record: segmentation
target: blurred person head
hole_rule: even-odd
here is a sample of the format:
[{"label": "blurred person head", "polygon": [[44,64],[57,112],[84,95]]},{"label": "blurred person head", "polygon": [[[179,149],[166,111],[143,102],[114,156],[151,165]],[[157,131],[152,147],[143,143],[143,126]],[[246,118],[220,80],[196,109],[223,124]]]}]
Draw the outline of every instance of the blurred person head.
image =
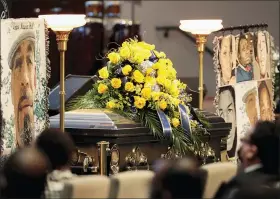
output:
[{"label": "blurred person head", "polygon": [[242,144],[239,155],[241,159],[244,168],[256,164],[261,163],[263,167],[262,169],[265,173],[270,174],[274,174],[278,173],[279,169],[279,150],[280,144],[279,146],[280,141],[278,129],[280,129],[278,126],[276,129],[276,125],[274,123],[267,121],[259,121],[252,130],[247,133],[245,137],[241,139]]},{"label": "blurred person head", "polygon": [[151,192],[151,199],[159,199],[192,198],[201,198],[203,193],[203,184],[204,186],[203,177],[203,171],[199,170],[199,165],[197,161],[193,158],[183,159],[173,160],[161,162],[161,166],[157,168],[155,176],[152,183]]},{"label": "blurred person head", "polygon": [[75,146],[73,141],[69,135],[68,133],[60,131],[59,129],[54,129],[50,128],[43,131],[37,138],[36,143],[36,147],[37,147],[43,152],[44,152],[49,159],[51,164],[52,170],[60,170],[69,169],[69,168],[73,153],[75,150]]},{"label": "blurred person head", "polygon": [[12,154],[6,162],[3,168],[3,179],[2,183],[6,184],[3,187],[3,193],[2,193],[5,198],[40,198],[45,188],[47,172],[49,164],[47,157],[41,152],[37,149],[33,148],[25,148],[19,150]]}]

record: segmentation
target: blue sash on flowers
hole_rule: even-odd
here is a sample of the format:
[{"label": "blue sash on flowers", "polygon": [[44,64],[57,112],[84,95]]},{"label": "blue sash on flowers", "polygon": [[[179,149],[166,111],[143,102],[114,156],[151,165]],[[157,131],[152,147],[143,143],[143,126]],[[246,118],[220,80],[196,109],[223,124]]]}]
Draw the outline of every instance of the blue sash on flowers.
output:
[{"label": "blue sash on flowers", "polygon": [[162,127],[163,131],[163,134],[166,136],[171,136],[172,130],[172,128],[169,121],[168,120],[168,119],[164,112],[160,110],[157,110],[157,113],[159,117]]},{"label": "blue sash on flowers", "polygon": [[184,104],[179,104],[178,108],[180,113],[181,124],[186,134],[189,134],[187,135],[191,134],[191,128],[190,121],[186,107],[187,106],[182,105]]}]

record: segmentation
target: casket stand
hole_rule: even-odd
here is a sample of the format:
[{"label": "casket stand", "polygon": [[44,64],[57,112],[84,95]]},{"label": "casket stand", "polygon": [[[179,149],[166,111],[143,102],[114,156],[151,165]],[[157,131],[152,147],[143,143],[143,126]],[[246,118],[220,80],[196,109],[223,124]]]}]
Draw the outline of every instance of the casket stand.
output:
[{"label": "casket stand", "polygon": [[[152,170],[151,166],[156,159],[163,158],[171,159],[178,157],[168,148],[170,144],[168,140],[160,140],[153,136],[149,129],[112,112],[105,110],[92,110],[78,110],[66,112],[65,117],[65,131],[70,133],[77,147],[77,151],[72,160],[72,169],[74,173],[81,174],[99,174],[106,175],[115,174],[122,171],[131,170]],[[231,124],[225,123],[223,119],[212,114],[203,111],[211,127],[207,129],[210,135],[202,138],[209,141],[210,147],[214,150],[216,158],[220,160],[220,152],[221,138],[227,136],[230,130]],[[51,128],[59,128],[59,115],[50,117]]]}]

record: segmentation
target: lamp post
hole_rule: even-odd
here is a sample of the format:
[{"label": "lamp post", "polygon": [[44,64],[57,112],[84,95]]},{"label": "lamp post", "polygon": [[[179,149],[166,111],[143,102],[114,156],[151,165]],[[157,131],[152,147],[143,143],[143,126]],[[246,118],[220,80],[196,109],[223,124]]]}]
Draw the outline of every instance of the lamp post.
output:
[{"label": "lamp post", "polygon": [[203,57],[204,53],[205,45],[207,41],[207,37],[211,32],[219,30],[223,28],[222,21],[223,20],[181,20],[180,22],[181,24],[179,28],[184,31],[186,32],[190,32],[196,36],[196,40],[197,48],[199,55],[199,89],[198,87],[199,93],[199,109],[202,110],[203,108]]},{"label": "lamp post", "polygon": [[44,19],[46,22],[49,28],[50,28],[55,32],[59,53],[60,51],[60,106],[60,128],[62,132],[64,132],[65,126],[64,122],[65,114],[65,84],[64,86],[65,78],[65,53],[67,50],[67,44],[69,36],[69,35],[73,29],[82,26],[86,24],[85,15],[76,15],[65,14],[61,15],[40,15],[39,18]]}]

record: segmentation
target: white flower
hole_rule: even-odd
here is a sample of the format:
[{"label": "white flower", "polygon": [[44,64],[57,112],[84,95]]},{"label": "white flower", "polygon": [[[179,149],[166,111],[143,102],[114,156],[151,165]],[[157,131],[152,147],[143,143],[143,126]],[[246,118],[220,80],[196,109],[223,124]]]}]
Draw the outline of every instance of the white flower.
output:
[{"label": "white flower", "polygon": [[140,66],[141,72],[144,73],[145,73],[148,68],[152,67],[152,66],[154,63],[148,60],[146,60],[142,62]]}]

